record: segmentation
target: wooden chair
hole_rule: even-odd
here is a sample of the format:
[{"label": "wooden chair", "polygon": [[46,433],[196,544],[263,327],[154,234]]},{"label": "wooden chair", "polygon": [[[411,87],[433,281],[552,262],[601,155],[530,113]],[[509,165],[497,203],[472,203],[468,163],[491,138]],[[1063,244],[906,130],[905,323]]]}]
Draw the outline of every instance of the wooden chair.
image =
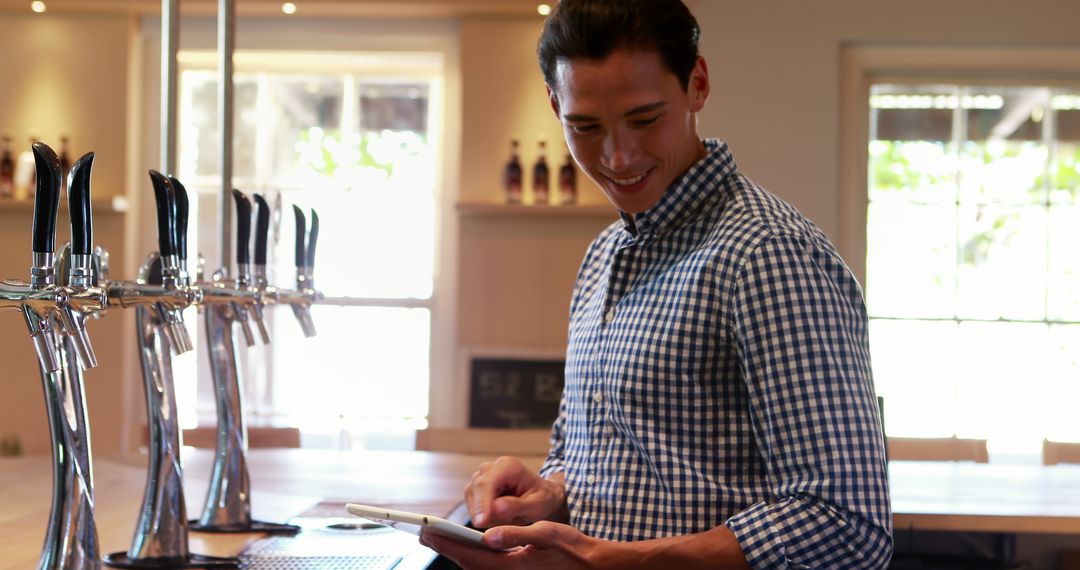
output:
[{"label": "wooden chair", "polygon": [[1053,465],[1061,463],[1080,463],[1080,443],[1072,442],[1057,442],[1044,439],[1042,447],[1042,457],[1044,465]]},{"label": "wooden chair", "polygon": [[[249,448],[299,448],[301,443],[300,430],[294,427],[247,427],[247,442]],[[191,429],[185,429],[182,433],[182,445],[200,448],[216,448],[217,427],[199,427]]]},{"label": "wooden chair", "polygon": [[421,451],[434,451],[482,455],[546,456],[549,450],[549,439],[551,431],[547,429],[442,428],[429,428],[416,431],[415,449]]},{"label": "wooden chair", "polygon": [[966,439],[954,437],[947,438],[923,438],[887,437],[888,456],[890,460],[929,461],[969,461],[979,463],[988,463],[987,439]]}]

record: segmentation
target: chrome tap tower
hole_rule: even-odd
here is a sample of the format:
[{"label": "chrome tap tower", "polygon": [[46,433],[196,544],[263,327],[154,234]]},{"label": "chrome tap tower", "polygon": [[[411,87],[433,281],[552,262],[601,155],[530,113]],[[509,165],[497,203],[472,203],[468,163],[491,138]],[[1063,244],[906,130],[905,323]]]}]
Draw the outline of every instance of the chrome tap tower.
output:
[{"label": "chrome tap tower", "polygon": [[[242,410],[239,362],[234,336],[234,325],[238,325],[248,347],[255,345],[255,336],[249,324],[254,321],[264,344],[271,340],[262,318],[265,304],[289,303],[298,318],[306,336],[314,336],[309,307],[322,296],[313,289],[304,287],[305,281],[298,278],[298,290],[280,290],[267,285],[265,271],[270,211],[265,199],[256,195],[259,210],[256,219],[255,262],[254,283],[251,267],[250,244],[252,209],[250,200],[241,192],[233,190],[237,232],[236,247],[237,277],[229,280],[224,269],[215,273],[211,282],[201,283],[211,366],[215,389],[218,421],[215,459],[204,511],[192,529],[209,532],[247,532],[256,531],[291,534],[298,532],[298,527],[253,520],[250,507],[250,480],[246,462],[247,436]],[[317,234],[317,216],[313,213],[315,223],[309,238],[304,224],[297,227],[298,251],[305,248],[305,238],[313,253]],[[302,259],[298,258],[297,274],[311,273]]]},{"label": "chrome tap tower", "polygon": [[239,559],[208,556],[189,552],[188,525],[180,459],[181,436],[178,421],[172,370],[172,354],[182,354],[194,348],[181,313],[186,307],[197,304],[202,300],[201,290],[192,286],[187,271],[187,229],[189,209],[186,189],[178,181],[151,170],[149,174],[154,191],[157,211],[159,251],[150,254],[142,266],[135,282],[108,282],[109,306],[135,308],[137,335],[146,398],[149,439],[147,482],[132,542],[128,551],[109,554],[105,559],[107,565],[123,568],[239,568]]},{"label": "chrome tap tower", "polygon": [[0,285],[0,307],[22,310],[39,360],[49,425],[53,463],[53,483],[52,502],[45,540],[38,566],[39,570],[79,570],[100,568],[99,547],[95,523],[91,448],[83,386],[82,368],[96,367],[97,361],[85,327],[85,317],[105,309],[106,299],[104,290],[98,286],[93,262],[89,180],[94,154],[83,156],[73,168],[69,182],[69,203],[72,243],[59,258],[55,257],[55,226],[61,188],[61,165],[55,152],[42,142],[33,144],[37,181],[34,211],[30,283],[7,281]]}]

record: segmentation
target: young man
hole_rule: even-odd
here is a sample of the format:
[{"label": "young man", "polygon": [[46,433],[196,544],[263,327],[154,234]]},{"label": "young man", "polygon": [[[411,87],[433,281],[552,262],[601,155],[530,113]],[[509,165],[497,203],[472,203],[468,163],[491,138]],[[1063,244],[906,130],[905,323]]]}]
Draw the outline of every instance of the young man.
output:
[{"label": "young man", "polygon": [[696,117],[710,94],[708,67],[697,51],[698,25],[681,0],[563,0],[549,18],[539,43],[539,56],[553,107],[575,160],[619,210],[622,219],[602,232],[587,252],[575,286],[571,310],[565,388],[549,456],[539,476],[511,457],[481,466],[466,489],[466,500],[486,543],[505,552],[486,551],[426,533],[422,540],[466,568],[885,568],[892,554],[891,516],[882,441],[871,378],[865,309],[859,286],[825,236],[793,208],[740,174],[725,143],[697,138]]}]

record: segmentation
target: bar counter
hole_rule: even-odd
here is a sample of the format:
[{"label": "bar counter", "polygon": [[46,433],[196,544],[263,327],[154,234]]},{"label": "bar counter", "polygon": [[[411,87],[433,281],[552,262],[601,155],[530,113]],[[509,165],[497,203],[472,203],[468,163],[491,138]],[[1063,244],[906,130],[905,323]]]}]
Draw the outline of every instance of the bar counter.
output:
[{"label": "bar counter", "polygon": [[[280,523],[323,502],[359,502],[434,513],[447,513],[462,497],[463,488],[478,465],[491,457],[424,452],[342,451],[289,449],[251,450],[247,455],[252,487],[251,505],[253,518]],[[51,497],[51,459],[46,456],[0,458],[0,570],[36,568],[45,532]],[[127,457],[101,457],[94,460],[95,516],[102,553],[129,549],[146,481],[146,456],[134,455]],[[213,450],[185,448],[182,457],[188,518],[196,518],[202,509],[213,461]],[[263,534],[255,533],[229,535],[190,532],[190,551],[219,556],[234,555]],[[543,458],[526,458],[525,463],[538,469]]]}]

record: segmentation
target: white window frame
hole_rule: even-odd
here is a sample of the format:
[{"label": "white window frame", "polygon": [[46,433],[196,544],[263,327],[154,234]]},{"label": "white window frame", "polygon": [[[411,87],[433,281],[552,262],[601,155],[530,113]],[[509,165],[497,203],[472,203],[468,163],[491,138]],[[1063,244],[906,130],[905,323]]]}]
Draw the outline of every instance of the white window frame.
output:
[{"label": "white window frame", "polygon": [[838,249],[860,282],[866,283],[869,145],[870,139],[870,89],[873,84],[929,84],[936,83],[997,86],[1038,86],[1076,88],[1080,83],[1080,48],[981,48],[919,47],[843,45],[840,54],[840,175]]}]

